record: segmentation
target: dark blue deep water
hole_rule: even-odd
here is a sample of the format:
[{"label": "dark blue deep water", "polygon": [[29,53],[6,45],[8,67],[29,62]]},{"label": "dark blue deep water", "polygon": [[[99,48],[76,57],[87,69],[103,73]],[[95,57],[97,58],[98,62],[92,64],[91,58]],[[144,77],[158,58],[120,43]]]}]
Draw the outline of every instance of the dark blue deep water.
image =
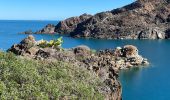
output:
[{"label": "dark blue deep water", "polygon": [[[170,44],[170,40],[117,40],[106,40],[84,39],[75,39],[68,37],[64,37],[64,42],[63,47],[66,48],[70,48],[82,44],[87,45],[92,48],[97,50],[101,49],[110,48],[114,48],[118,46],[122,46],[127,44],[131,44],[136,46],[139,48],[140,54],[147,58],[151,62],[151,66],[145,68],[126,70],[128,71],[122,71],[120,74],[120,78],[123,88],[123,99],[126,100],[169,100],[170,96]],[[7,50],[12,45],[19,42],[24,38],[28,35],[21,34],[17,34],[20,32],[31,29],[34,31],[40,29],[49,23],[53,24],[57,24],[57,21],[0,21],[0,49],[3,50]],[[58,37],[60,36],[54,35],[56,36],[48,35],[34,35],[36,38],[38,40],[43,38],[48,40],[53,39]]]}]

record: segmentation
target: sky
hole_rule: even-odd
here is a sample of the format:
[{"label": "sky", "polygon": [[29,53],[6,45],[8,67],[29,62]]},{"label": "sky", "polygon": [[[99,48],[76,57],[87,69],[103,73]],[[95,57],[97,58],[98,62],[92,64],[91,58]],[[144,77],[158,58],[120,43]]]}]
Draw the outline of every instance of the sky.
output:
[{"label": "sky", "polygon": [[74,16],[78,16],[84,13],[93,14],[95,14],[99,12],[106,11],[121,7],[128,4],[136,0],[0,0],[0,20],[59,20],[66,19],[66,18]]}]

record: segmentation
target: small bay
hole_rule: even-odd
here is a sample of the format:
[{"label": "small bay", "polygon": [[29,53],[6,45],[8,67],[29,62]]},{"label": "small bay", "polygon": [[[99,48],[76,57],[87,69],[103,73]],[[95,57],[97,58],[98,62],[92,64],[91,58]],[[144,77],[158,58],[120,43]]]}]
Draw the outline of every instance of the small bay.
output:
[{"label": "small bay", "polygon": [[[86,45],[93,49],[99,50],[101,49],[112,48],[129,44],[137,46],[139,50],[139,53],[149,60],[150,63],[151,61],[151,65],[147,67],[121,71],[120,76],[120,80],[123,87],[123,96],[124,100],[150,100],[151,97],[152,99],[153,100],[165,100],[170,98],[170,91],[169,93],[170,87],[170,77],[169,79],[170,73],[169,74],[170,68],[170,40],[106,40],[88,39],[76,38],[72,38],[65,36],[64,37],[64,42],[63,47],[66,48],[70,48],[74,47],[78,45]],[[11,47],[14,43],[17,43],[27,36],[27,35],[23,34],[19,34],[19,32],[22,32],[26,30],[31,30],[35,31],[42,28],[46,25],[50,23],[51,24],[57,24],[57,21],[24,21],[6,20],[2,20],[4,21],[0,21],[0,49],[4,50],[4,51]],[[57,35],[52,35],[41,34],[37,35],[33,35],[35,36],[37,40],[44,39],[46,40],[55,39],[61,36]]]}]

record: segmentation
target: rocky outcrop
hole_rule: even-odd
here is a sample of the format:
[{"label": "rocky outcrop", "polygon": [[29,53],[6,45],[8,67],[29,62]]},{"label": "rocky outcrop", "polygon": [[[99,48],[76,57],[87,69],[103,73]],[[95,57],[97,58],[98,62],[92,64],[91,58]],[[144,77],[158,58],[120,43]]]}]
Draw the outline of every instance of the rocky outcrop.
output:
[{"label": "rocky outcrop", "polygon": [[36,32],[34,33],[37,34],[54,34],[55,32],[55,25],[51,24],[47,24],[49,25],[45,26],[45,28],[43,28],[43,29]]},{"label": "rocky outcrop", "polygon": [[116,39],[144,39],[164,39],[165,37],[165,31],[170,28],[169,21],[168,22],[170,11],[170,5],[168,1],[166,0],[139,0],[135,2],[122,8],[119,8],[111,11],[99,13],[95,15],[88,20],[84,22],[79,24],[76,29],[72,32],[71,31],[71,36],[76,37],[88,37],[97,38]]},{"label": "rocky outcrop", "polygon": [[[170,5],[169,0],[138,0],[133,3],[123,7],[109,11],[99,13],[93,16],[85,14],[82,15],[78,17],[72,17],[60,22],[55,26],[55,30],[53,30],[57,33],[64,34],[68,34],[73,37],[97,38],[116,39],[161,39],[170,38],[169,35],[165,36],[165,35],[170,28]],[[42,33],[44,32],[40,32],[38,33]]]},{"label": "rocky outcrop", "polygon": [[76,26],[80,23],[85,21],[91,17],[93,16],[88,14],[87,14],[83,14],[77,17],[72,17],[67,19],[63,21],[60,21],[56,26],[52,24],[49,24],[47,25],[42,29],[36,32],[32,32],[31,30],[23,32],[21,33],[24,34],[50,34],[57,33],[64,34],[68,34],[74,30],[74,29],[78,27]]},{"label": "rocky outcrop", "polygon": [[31,30],[26,30],[28,31],[21,32],[21,34],[33,34],[35,33]]},{"label": "rocky outcrop", "polygon": [[33,30],[28,30],[20,33],[23,34],[52,34],[56,33],[55,30],[55,25],[51,24],[46,25],[43,29],[42,29],[36,32],[31,31]]},{"label": "rocky outcrop", "polygon": [[165,32],[167,31],[163,32],[165,31],[158,29],[160,28],[154,28],[152,29],[151,27],[150,29],[143,31],[140,32],[138,36],[139,39],[165,39],[166,37],[166,33]]},{"label": "rocky outcrop", "polygon": [[97,51],[92,51],[89,47],[81,45],[74,48],[68,49],[55,49],[51,47],[40,48],[37,44],[39,42],[35,41],[35,40],[33,36],[28,36],[27,38],[22,41],[18,44],[13,45],[8,51],[15,53],[17,55],[19,55],[34,59],[40,60],[57,61],[55,60],[62,61],[74,64],[76,66],[84,67],[88,69],[89,70],[94,71],[98,77],[102,80],[105,85],[104,87],[98,87],[98,91],[103,94],[105,95],[105,99],[108,100],[121,100],[122,88],[120,83],[118,80],[118,76],[119,70],[142,66],[145,66],[149,64],[147,60],[138,54],[138,50],[135,46],[131,45],[127,45],[123,47],[118,47],[115,49],[109,49]]},{"label": "rocky outcrop", "polygon": [[90,18],[91,16],[92,18],[92,15],[84,14],[78,17],[72,17],[58,23],[55,28],[55,32],[62,34],[66,33],[67,34],[71,32],[76,28],[77,28],[77,26],[78,24],[83,22]]},{"label": "rocky outcrop", "polygon": [[31,35],[29,35],[29,36],[20,42],[20,44],[15,44],[7,51],[11,51],[17,55],[23,55],[27,53],[31,54],[29,53],[32,53],[28,51],[31,49],[32,51],[32,48],[35,44],[36,43],[35,38]]}]

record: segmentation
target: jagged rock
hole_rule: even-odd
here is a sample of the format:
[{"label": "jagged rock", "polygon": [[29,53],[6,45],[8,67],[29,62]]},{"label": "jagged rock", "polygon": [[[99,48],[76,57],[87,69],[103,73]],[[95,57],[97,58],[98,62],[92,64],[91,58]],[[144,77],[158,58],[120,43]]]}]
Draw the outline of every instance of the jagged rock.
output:
[{"label": "jagged rock", "polygon": [[[103,38],[108,39],[163,39],[167,38],[165,34],[168,29],[170,29],[170,24],[169,26],[170,20],[170,4],[169,0],[138,0],[134,2],[121,8],[119,8],[109,11],[98,13],[96,15],[92,16],[93,15],[84,14],[78,17],[72,17],[65,20],[61,21],[55,26],[50,24],[41,30],[35,33],[38,33],[36,34],[45,33],[54,33],[65,34],[69,35],[73,37],[98,38],[97,39]],[[24,32],[27,33],[33,33],[31,32]]]},{"label": "jagged rock", "polygon": [[[148,65],[149,65],[149,61],[148,63],[147,59],[144,58],[138,54],[138,50],[137,47],[136,47],[132,45],[127,45],[122,48],[119,48],[121,47],[115,49],[114,54],[117,58],[116,63],[116,67],[122,69],[126,68],[130,68],[134,66],[145,65],[143,66]],[[122,59],[123,58],[125,59]]]},{"label": "jagged rock", "polygon": [[165,32],[160,30],[161,29],[156,28],[155,29],[151,29],[143,31],[140,32],[138,38],[141,39],[165,39],[166,33]]},{"label": "jagged rock", "polygon": [[[122,8],[117,9],[112,11],[104,12],[95,15],[88,20],[80,24],[79,23],[77,27],[72,33],[71,31],[71,36],[76,37],[87,37],[98,38],[117,39],[137,39],[140,30],[145,35],[144,38],[153,39],[164,39],[164,32],[168,26],[167,25],[167,18],[170,13],[169,4],[164,0],[151,0],[143,1],[145,0],[141,1],[137,1],[133,3]],[[163,30],[160,35],[159,33],[161,32],[156,33],[156,35],[151,32],[153,31],[148,31],[149,26],[150,27],[157,27],[162,28],[163,26]]]},{"label": "jagged rock", "polygon": [[170,7],[169,0],[138,0],[133,3],[128,5],[121,8],[115,9],[111,11],[103,12],[97,14],[93,16],[86,17],[86,20],[80,21],[76,21],[80,18],[76,17],[70,18],[60,22],[56,27],[55,32],[68,34],[69,32],[71,37],[83,37],[96,38],[117,39],[165,39],[165,35],[164,34],[167,29],[170,28],[169,21],[170,17]]},{"label": "jagged rock", "polygon": [[35,56],[39,49],[38,47],[37,47],[33,47],[27,50],[27,51],[29,54],[30,55],[34,56],[34,54]]},{"label": "jagged rock", "polygon": [[[165,34],[166,32],[170,27],[169,22],[170,24],[170,5],[169,0],[138,0],[134,2],[121,8],[119,8],[109,11],[98,13],[96,15],[92,16],[93,15],[84,14],[78,17],[72,17],[65,20],[61,21],[55,26],[50,24],[41,30],[35,33],[38,33],[36,34],[45,33],[52,33],[67,34],[73,37],[97,38],[100,39],[100,38],[111,39],[163,39],[167,38]],[[31,32],[23,32],[27,34],[33,33]]]},{"label": "jagged rock", "polygon": [[31,30],[28,30],[24,32],[21,32],[21,34],[31,34],[35,33]]},{"label": "jagged rock", "polygon": [[23,45],[27,46],[27,48],[34,46],[35,42],[36,44],[35,38],[31,35],[29,35],[29,36],[20,42],[20,44],[24,44]]},{"label": "jagged rock", "polygon": [[54,34],[55,33],[54,29],[55,31],[55,25],[51,24],[47,24],[49,25],[45,26],[45,28],[42,28],[44,29],[37,31],[39,32],[34,32],[37,34]]},{"label": "jagged rock", "polygon": [[78,17],[72,17],[58,23],[58,25],[56,25],[55,30],[55,32],[63,34],[64,33],[68,34],[69,33],[73,31],[77,26],[78,24],[84,21],[85,21],[91,17],[93,15],[84,14]]},{"label": "jagged rock", "polygon": [[34,58],[39,59],[48,59],[46,58],[50,57],[50,52],[47,52],[42,49],[39,49],[35,55],[37,56]]},{"label": "jagged rock", "polygon": [[12,52],[17,55],[22,55],[25,51],[23,46],[21,45],[14,44],[11,48],[6,51],[10,52],[8,51]]},{"label": "jagged rock", "polygon": [[23,55],[25,53],[30,53],[28,50],[35,45],[36,42],[34,37],[31,35],[29,35],[29,36],[20,42],[20,44],[15,44],[9,49],[7,50],[13,52],[18,55]]}]

